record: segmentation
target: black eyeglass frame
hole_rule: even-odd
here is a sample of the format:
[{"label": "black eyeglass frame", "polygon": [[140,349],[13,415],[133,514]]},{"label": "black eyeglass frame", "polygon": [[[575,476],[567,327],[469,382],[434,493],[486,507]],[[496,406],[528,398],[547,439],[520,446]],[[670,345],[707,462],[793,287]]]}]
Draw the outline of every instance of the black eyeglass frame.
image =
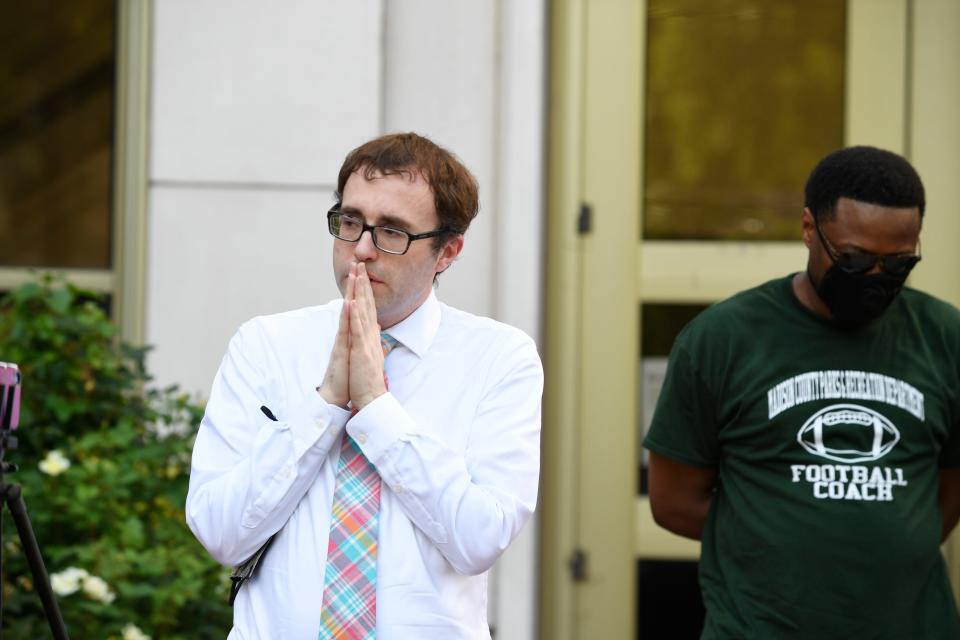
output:
[{"label": "black eyeglass frame", "polygon": [[823,235],[818,219],[814,216],[814,223],[817,234],[828,255],[835,264],[843,271],[850,274],[865,274],[872,270],[876,264],[880,264],[881,270],[889,275],[898,276],[907,276],[922,258],[920,251],[920,242],[918,237],[917,254],[903,254],[881,255],[865,252],[838,252]]},{"label": "black eyeglass frame", "polygon": [[[441,227],[432,231],[418,234],[413,234],[402,229],[387,225],[368,225],[362,218],[342,212],[337,205],[327,211],[328,227],[329,233],[338,239],[348,242],[359,242],[365,231],[370,231],[374,246],[379,250],[392,255],[403,255],[409,250],[410,244],[414,241],[439,236],[450,231],[447,227]],[[333,216],[347,217],[359,222],[362,227],[361,233],[354,239],[344,238],[333,231]],[[395,251],[381,247],[377,242],[377,229],[385,229],[395,233],[399,233],[407,236],[407,242],[403,251]]]}]

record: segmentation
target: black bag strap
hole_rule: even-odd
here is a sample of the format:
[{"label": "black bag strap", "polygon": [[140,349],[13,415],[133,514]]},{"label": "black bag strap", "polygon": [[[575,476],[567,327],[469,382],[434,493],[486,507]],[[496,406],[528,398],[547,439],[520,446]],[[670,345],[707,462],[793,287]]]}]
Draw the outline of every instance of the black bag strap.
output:
[{"label": "black bag strap", "polygon": [[275,533],[249,558],[244,562],[234,568],[230,577],[232,582],[229,600],[230,606],[233,606],[236,597],[243,584],[254,576],[255,569],[275,538]]}]

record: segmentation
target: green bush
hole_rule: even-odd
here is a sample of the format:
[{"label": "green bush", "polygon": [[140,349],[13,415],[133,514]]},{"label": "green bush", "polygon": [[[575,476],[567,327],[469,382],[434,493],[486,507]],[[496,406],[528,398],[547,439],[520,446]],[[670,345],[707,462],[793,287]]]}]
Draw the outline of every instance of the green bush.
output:
[{"label": "green bush", "polygon": [[[93,294],[48,276],[9,291],[0,301],[0,360],[19,363],[23,376],[19,447],[5,456],[21,468],[5,479],[20,484],[49,573],[56,576],[57,598],[72,639],[123,638],[123,628],[132,623],[153,638],[223,638],[231,622],[227,604],[228,572],[211,560],[186,527],[183,509],[188,483],[190,453],[203,409],[175,388],[150,388],[144,362],[147,350],[123,343]],[[47,624],[9,513],[3,519],[3,631],[10,638],[48,637]]]}]

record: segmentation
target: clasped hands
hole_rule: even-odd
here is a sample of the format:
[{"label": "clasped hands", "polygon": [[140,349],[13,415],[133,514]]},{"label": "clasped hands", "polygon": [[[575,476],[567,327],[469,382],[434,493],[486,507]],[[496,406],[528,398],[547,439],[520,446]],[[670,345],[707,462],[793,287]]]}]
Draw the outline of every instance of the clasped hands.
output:
[{"label": "clasped hands", "polygon": [[347,408],[349,402],[355,410],[359,410],[387,391],[384,376],[384,359],[373,289],[364,263],[352,263],[345,287],[344,300],[337,333],[325,376],[317,391],[328,403]]}]

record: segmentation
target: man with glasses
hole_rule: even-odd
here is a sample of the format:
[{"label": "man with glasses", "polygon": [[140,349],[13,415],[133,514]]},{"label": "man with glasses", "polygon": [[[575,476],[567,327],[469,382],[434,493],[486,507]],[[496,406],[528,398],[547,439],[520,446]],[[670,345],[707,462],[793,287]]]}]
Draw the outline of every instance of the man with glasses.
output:
[{"label": "man with glasses", "polygon": [[486,573],[531,516],[537,498],[542,367],[533,341],[519,330],[448,307],[437,300],[433,282],[463,250],[465,232],[478,211],[477,181],[452,154],[416,134],[394,134],[372,140],[349,153],[340,171],[334,205],[326,215],[333,242],[333,273],[343,298],[325,305],[250,320],[234,336],[216,378],[195,445],[187,508],[187,522],[206,549],[224,565],[243,564],[242,577],[256,570],[237,592],[231,638],[490,638],[486,622]]},{"label": "man with glasses", "polygon": [[829,154],[815,167],[806,185],[801,234],[809,253],[806,270],[741,293],[708,309],[681,331],[673,347],[663,388],[644,447],[650,449],[649,494],[654,517],[665,529],[702,541],[700,583],[707,614],[702,638],[960,638],[960,623],[940,547],[960,516],[960,313],[951,305],[903,285],[921,258],[919,237],[925,205],[924,187],[912,166],[901,156],[871,147],[852,147]]}]

